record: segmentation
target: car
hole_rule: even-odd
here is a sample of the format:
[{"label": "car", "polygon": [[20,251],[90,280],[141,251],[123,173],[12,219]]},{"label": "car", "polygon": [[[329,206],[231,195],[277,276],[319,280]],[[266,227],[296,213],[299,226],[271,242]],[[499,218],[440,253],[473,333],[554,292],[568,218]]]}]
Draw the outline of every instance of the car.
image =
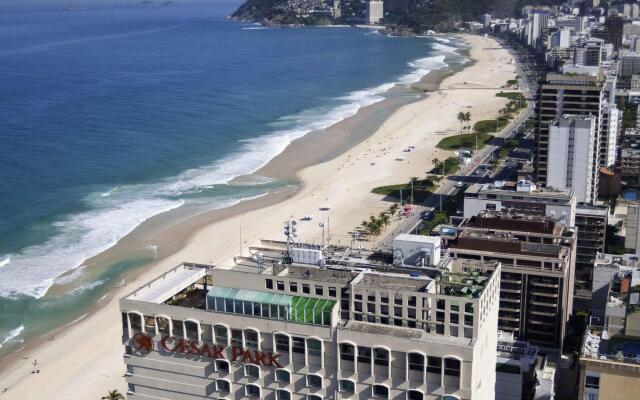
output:
[{"label": "car", "polygon": [[463,182],[457,182],[455,185],[456,188],[461,188],[465,186]]},{"label": "car", "polygon": [[428,211],[424,211],[421,215],[421,219],[425,221],[428,221],[434,218],[432,217],[434,216],[432,211],[426,210]]}]

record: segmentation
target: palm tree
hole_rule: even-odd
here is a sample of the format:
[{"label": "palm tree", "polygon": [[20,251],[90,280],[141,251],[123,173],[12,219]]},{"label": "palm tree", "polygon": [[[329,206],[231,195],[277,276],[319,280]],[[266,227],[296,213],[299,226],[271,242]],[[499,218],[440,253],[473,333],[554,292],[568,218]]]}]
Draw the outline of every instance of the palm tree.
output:
[{"label": "palm tree", "polygon": [[464,121],[465,123],[466,114],[463,112],[459,112],[457,115],[457,119],[460,123],[460,133],[462,136],[462,128]]},{"label": "palm tree", "polygon": [[466,123],[470,122],[471,118],[471,114],[470,112],[466,112],[464,115],[464,119]]},{"label": "palm tree", "polygon": [[116,389],[109,391],[107,395],[102,397],[101,400],[125,400],[125,397]]},{"label": "palm tree", "polygon": [[382,224],[382,225],[386,227],[387,226],[390,224],[390,217],[388,213],[384,212],[380,214],[380,221]]},{"label": "palm tree", "polygon": [[440,160],[438,158],[434,158],[433,160],[432,158],[433,167],[437,175],[437,170],[439,166]]}]

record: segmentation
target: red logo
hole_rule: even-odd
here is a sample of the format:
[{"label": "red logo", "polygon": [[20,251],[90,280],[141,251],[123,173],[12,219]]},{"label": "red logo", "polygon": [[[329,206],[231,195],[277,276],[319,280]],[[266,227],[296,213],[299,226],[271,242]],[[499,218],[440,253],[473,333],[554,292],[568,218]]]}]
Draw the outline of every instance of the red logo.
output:
[{"label": "red logo", "polygon": [[135,335],[132,339],[132,345],[135,351],[142,354],[147,354],[153,350],[153,342],[152,338],[144,333],[140,332]]}]

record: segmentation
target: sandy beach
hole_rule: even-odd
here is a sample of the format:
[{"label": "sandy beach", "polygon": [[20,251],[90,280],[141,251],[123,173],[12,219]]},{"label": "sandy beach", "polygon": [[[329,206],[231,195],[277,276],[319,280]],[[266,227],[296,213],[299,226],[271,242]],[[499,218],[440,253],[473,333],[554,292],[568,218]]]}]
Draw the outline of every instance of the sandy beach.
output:
[{"label": "sandy beach", "polygon": [[[122,330],[118,302],[120,297],[164,271],[185,261],[221,265],[232,265],[233,256],[263,238],[282,239],[282,225],[285,220],[311,214],[316,216],[312,221],[299,223],[299,237],[305,241],[319,241],[322,233],[317,223],[323,218],[317,207],[331,205],[326,224],[329,228],[329,241],[335,244],[349,242],[349,233],[365,219],[389,207],[379,196],[371,193],[371,189],[381,185],[407,182],[412,177],[424,177],[434,158],[444,159],[450,154],[435,147],[442,138],[460,133],[457,112],[469,111],[473,121],[494,118],[508,99],[494,96],[505,82],[515,77],[515,65],[508,62],[510,54],[493,39],[476,36],[462,36],[470,46],[469,55],[475,62],[447,77],[426,98],[402,106],[388,116],[373,106],[357,118],[381,118],[379,128],[370,136],[358,140],[356,145],[341,154],[327,152],[314,156],[311,151],[328,140],[341,141],[337,135],[328,134],[306,137],[297,142],[256,174],[281,178],[291,169],[301,169],[294,178],[301,180],[300,190],[285,189],[270,196],[241,203],[233,207],[193,218],[171,227],[160,224],[157,230],[138,235],[135,230],[129,243],[151,243],[158,248],[157,262],[143,271],[125,276],[127,285],[111,291],[99,307],[80,321],[43,338],[39,345],[21,352],[0,362],[0,399],[99,399],[113,388],[126,393],[121,338]],[[409,146],[415,146],[415,150],[408,153],[402,151]],[[349,130],[349,125],[342,124],[336,129]]]}]

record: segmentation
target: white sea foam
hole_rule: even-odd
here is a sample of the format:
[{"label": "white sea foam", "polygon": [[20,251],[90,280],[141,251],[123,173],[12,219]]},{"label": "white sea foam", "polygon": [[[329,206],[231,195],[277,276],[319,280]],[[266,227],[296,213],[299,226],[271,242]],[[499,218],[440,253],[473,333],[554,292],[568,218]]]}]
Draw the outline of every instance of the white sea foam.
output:
[{"label": "white sea foam", "polygon": [[58,233],[43,244],[29,247],[17,254],[13,254],[11,263],[3,268],[0,283],[0,296],[7,297],[24,294],[38,298],[43,296],[57,277],[70,269],[78,267],[84,260],[109,248],[145,220],[157,214],[176,208],[183,204],[183,200],[168,200],[156,198],[154,199],[139,199],[125,202],[106,204],[93,210],[75,215],[54,224]]},{"label": "white sea foam", "polygon": [[448,53],[454,53],[458,50],[454,47],[439,43],[437,43],[433,45],[433,49],[437,50],[441,52]]},{"label": "white sea foam", "polygon": [[445,54],[417,59],[407,64],[414,69],[412,72],[400,78],[399,83],[407,85],[415,83],[419,81],[426,75],[433,70],[447,67],[448,65],[445,61]]},{"label": "white sea foam", "polygon": [[246,27],[240,28],[243,30],[263,30],[270,29],[269,27],[261,26],[248,26],[250,27]]},{"label": "white sea foam", "polygon": [[0,344],[0,348],[3,345],[7,343],[16,341],[15,338],[17,338],[21,333],[24,329],[24,325],[22,325],[10,331]]},{"label": "white sea foam", "polygon": [[[177,176],[148,184],[117,186],[106,192],[89,194],[85,200],[93,210],[73,215],[55,224],[57,233],[44,243],[30,247],[3,259],[0,280],[0,296],[28,295],[38,298],[43,296],[54,283],[68,283],[82,275],[81,268],[65,277],[57,278],[62,274],[81,265],[83,261],[111,247],[148,218],[180,206],[185,202],[179,198],[185,194],[199,192],[214,185],[226,184],[236,177],[254,172],[262,167],[279,154],[294,140],[312,131],[325,128],[354,115],[362,108],[384,100],[384,93],[396,85],[408,85],[418,81],[432,70],[447,67],[444,54],[417,59],[407,64],[412,71],[387,83],[361,90],[354,91],[332,101],[333,105],[309,109],[299,113],[281,118],[272,124],[271,133],[243,141],[241,149],[210,165],[185,171]],[[236,198],[215,204],[216,208],[230,206],[243,200]],[[441,54],[448,49],[438,49]],[[92,288],[84,286],[82,291]]]},{"label": "white sea foam", "polygon": [[11,260],[11,256],[9,255],[0,261],[0,268],[6,266],[10,264]]}]

